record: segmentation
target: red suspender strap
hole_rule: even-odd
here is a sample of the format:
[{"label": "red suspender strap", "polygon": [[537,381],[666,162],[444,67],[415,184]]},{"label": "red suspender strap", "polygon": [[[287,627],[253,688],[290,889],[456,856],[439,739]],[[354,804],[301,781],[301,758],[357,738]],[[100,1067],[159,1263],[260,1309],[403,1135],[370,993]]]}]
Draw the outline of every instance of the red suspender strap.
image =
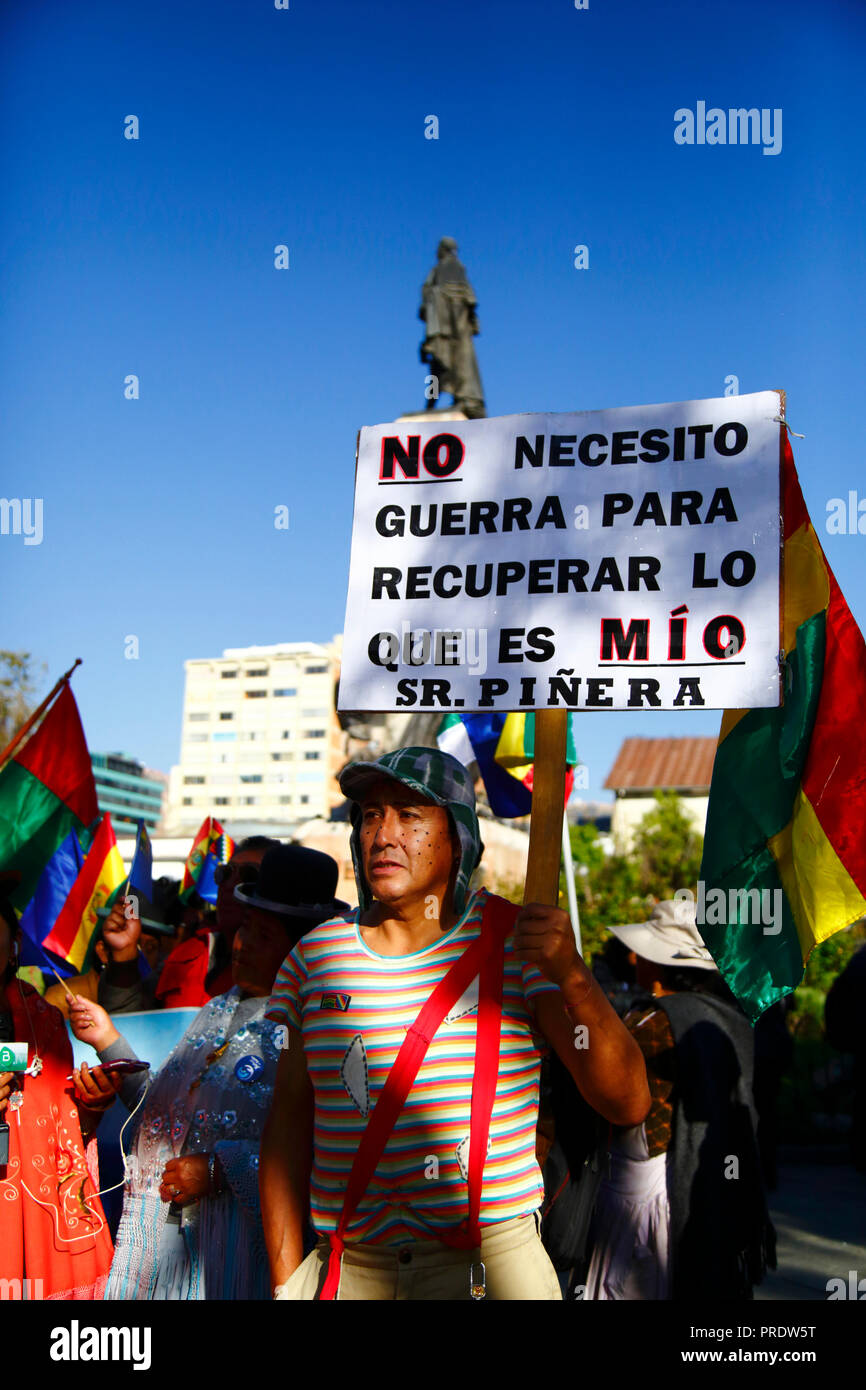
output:
[{"label": "red suspender strap", "polygon": [[[489,1130],[498,1077],[503,986],[504,938],[513,920],[512,914],[497,914],[498,921],[491,923],[492,942],[481,967],[475,1066],[473,1080],[468,1173],[469,1211],[466,1242],[469,1248],[480,1247],[481,1239],[479,1220],[483,1171],[487,1153]],[[504,931],[501,925],[505,915]]]},{"label": "red suspender strap", "polygon": [[436,1234],[445,1243],[473,1249],[480,1243],[479,1219],[482,1176],[498,1072],[505,935],[510,929],[514,914],[510,904],[494,898],[486,902],[478,938],[463,952],[432,993],[407,1033],[365,1128],[350,1173],[337,1231],[330,1236],[330,1254],[327,1276],[319,1298],[324,1302],[335,1299],[339,1285],[341,1258],[346,1230],[367,1188],[432,1039],[447,1014],[476,976],[480,974],[475,1072],[473,1078],[468,1174],[469,1220],[465,1232]]}]

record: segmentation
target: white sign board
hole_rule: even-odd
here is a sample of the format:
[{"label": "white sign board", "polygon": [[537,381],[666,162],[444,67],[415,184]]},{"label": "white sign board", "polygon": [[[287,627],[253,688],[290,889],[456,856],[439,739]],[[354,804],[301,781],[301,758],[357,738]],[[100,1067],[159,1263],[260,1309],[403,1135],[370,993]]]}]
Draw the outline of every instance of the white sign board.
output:
[{"label": "white sign board", "polygon": [[572,414],[527,414],[468,421],[411,420],[364,428],[359,437],[352,547],[339,707],[354,710],[748,708],[779,705],[780,488],[778,392],[764,392],[720,399]]}]

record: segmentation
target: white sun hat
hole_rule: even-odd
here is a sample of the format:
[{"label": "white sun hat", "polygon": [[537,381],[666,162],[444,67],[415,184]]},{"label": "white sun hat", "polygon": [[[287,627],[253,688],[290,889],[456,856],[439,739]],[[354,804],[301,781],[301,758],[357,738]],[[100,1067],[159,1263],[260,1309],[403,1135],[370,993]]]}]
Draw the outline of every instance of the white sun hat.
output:
[{"label": "white sun hat", "polygon": [[716,970],[717,966],[699,934],[696,923],[694,900],[680,899],[662,901],[656,904],[647,922],[608,926],[611,933],[629,949],[650,962],[667,966]]}]

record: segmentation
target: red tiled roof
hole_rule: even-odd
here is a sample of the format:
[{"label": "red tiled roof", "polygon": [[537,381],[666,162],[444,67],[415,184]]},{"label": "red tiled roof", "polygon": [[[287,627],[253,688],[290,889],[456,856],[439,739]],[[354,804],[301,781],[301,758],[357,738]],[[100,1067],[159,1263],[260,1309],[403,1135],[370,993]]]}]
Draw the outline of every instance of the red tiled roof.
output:
[{"label": "red tiled roof", "polygon": [[613,767],[604,784],[604,788],[618,791],[668,789],[709,789],[717,741],[716,737],[689,737],[653,738],[633,737],[624,740]]}]

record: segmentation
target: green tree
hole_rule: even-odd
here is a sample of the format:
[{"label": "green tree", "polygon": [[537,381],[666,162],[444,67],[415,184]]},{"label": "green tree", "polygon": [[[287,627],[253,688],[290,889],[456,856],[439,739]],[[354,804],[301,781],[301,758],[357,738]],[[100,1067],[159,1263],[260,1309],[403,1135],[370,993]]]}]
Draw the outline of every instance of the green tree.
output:
[{"label": "green tree", "polygon": [[[646,915],[634,866],[625,856],[605,854],[597,827],[590,825],[570,826],[570,837],[575,870],[575,882],[583,955],[588,961],[602,948],[608,937],[607,925],[612,922],[637,920]],[[564,868],[560,874],[560,907],[569,910]]]},{"label": "green tree", "polygon": [[694,892],[700,872],[703,838],[696,830],[676,793],[659,791],[655,793],[656,806],[644,815],[635,832],[632,853],[637,862],[641,890],[658,900],[671,899],[677,889],[691,888]]},{"label": "green tree", "polygon": [[789,1027],[796,1038],[822,1039],[824,1035],[824,1008],[827,994],[838,976],[845,968],[851,958],[866,942],[866,922],[860,921],[837,933],[815,947],[807,963],[803,979],[794,992],[793,1003],[789,1017]]},{"label": "green tree", "polygon": [[[676,794],[657,793],[655,806],[644,815],[636,830],[633,848],[628,854],[605,854],[597,828],[591,825],[570,827],[583,954],[588,961],[602,949],[609,936],[608,925],[646,920],[657,900],[672,898],[678,888],[695,886],[700,868],[702,841]],[[560,876],[560,906],[568,910],[564,870]]]},{"label": "green tree", "polygon": [[38,675],[34,673],[32,655],[28,653],[0,650],[0,752],[8,744],[32,712],[38,702],[36,694],[44,669],[40,669]]}]

